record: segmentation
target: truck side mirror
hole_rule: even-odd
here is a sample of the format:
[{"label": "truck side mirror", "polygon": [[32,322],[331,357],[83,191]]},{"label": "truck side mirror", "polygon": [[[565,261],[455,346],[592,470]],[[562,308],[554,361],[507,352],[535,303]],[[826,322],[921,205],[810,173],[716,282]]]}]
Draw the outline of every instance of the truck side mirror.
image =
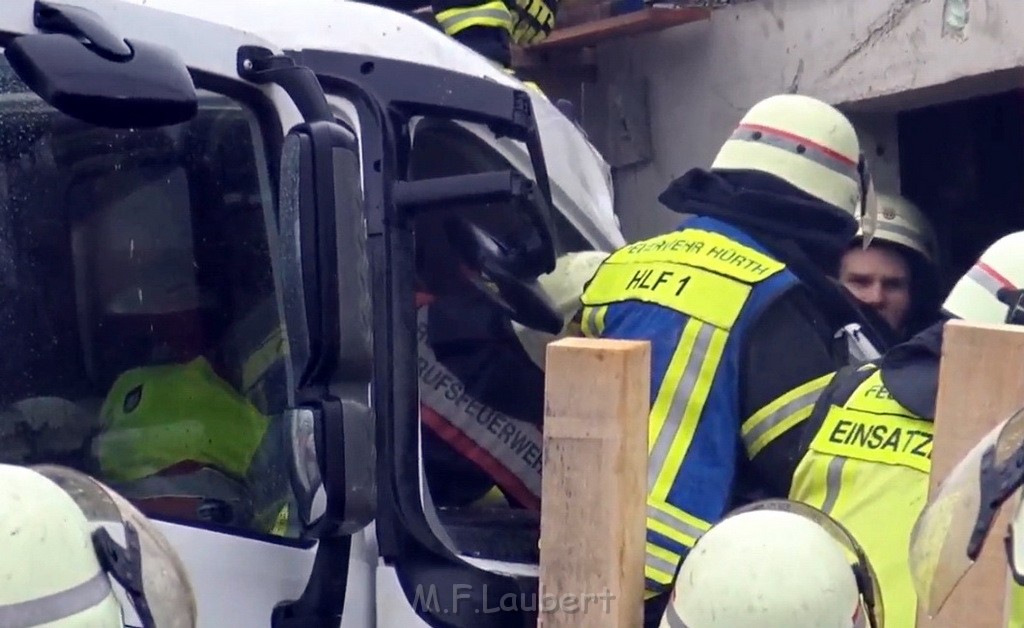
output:
[{"label": "truck side mirror", "polygon": [[99,16],[79,7],[48,2],[36,1],[33,21],[42,33],[17,37],[6,48],[4,53],[12,68],[27,86],[53,107],[70,116],[95,125],[116,128],[139,128],[165,126],[188,121],[197,114],[198,99],[194,84],[183,60],[173,50],[141,41],[123,39],[109,29]]},{"label": "truck side mirror", "polygon": [[296,395],[294,407],[285,414],[291,446],[291,478],[300,518],[308,536],[350,534],[372,521],[376,504],[374,419],[369,397],[373,371],[373,331],[369,265],[366,253],[367,231],[363,210],[359,156],[355,135],[333,121],[316,121],[298,125],[289,132],[283,143],[280,180],[279,225],[282,260],[280,277]]}]

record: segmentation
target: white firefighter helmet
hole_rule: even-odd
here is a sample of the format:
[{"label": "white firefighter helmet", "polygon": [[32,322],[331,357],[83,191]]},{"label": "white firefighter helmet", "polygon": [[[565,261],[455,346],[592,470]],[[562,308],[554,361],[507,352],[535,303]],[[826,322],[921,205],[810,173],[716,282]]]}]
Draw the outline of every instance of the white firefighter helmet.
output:
[{"label": "white firefighter helmet", "polygon": [[120,607],[93,547],[90,523],[71,497],[43,475],[24,467],[0,464],[0,554],[4,557],[0,564],[0,624],[4,626],[27,626],[44,625],[55,628],[121,628],[123,624]]},{"label": "white firefighter helmet", "polygon": [[[927,613],[932,616],[939,612],[960,581],[970,570],[986,543],[993,525],[1003,506],[1024,484],[1024,427],[1024,407],[995,427],[976,444],[942,481],[915,523],[911,536],[909,563],[916,591]],[[1024,584],[1024,514],[1019,507],[1010,524],[1009,536],[1005,536],[1008,561],[1011,573],[1018,584]]]},{"label": "white firefighter helmet", "polygon": [[1004,236],[988,247],[977,261],[956,283],[943,304],[943,310],[950,315],[972,322],[997,324],[1006,323],[1024,324],[1021,307],[1021,298],[1024,288],[1024,230]]},{"label": "white firefighter helmet", "polygon": [[[0,506],[4,513],[0,527],[0,549],[4,557],[0,570],[5,586],[0,588],[0,626],[45,626],[49,628],[121,628],[134,614],[145,628],[196,628],[197,612],[194,594],[185,569],[165,537],[132,505],[100,482],[72,469],[54,465],[27,467],[0,465]],[[123,611],[110,580],[116,581],[125,595]]]},{"label": "white firefighter helmet", "polygon": [[[904,246],[913,250],[922,255],[926,261],[934,264],[937,260],[938,245],[936,235],[930,222],[920,209],[909,200],[902,196],[880,192],[877,194],[878,212],[876,229],[874,235],[875,239]],[[863,235],[863,228],[856,233],[859,240]]]},{"label": "white firefighter helmet", "polygon": [[538,278],[538,282],[563,320],[562,331],[558,334],[552,334],[541,331],[513,322],[513,328],[519,341],[530,358],[540,369],[544,369],[547,344],[570,334],[572,330],[571,322],[582,307],[580,299],[586,283],[591,279],[602,262],[608,257],[609,253],[598,251],[579,251],[565,254],[558,258],[554,270]]},{"label": "white firefighter helmet", "polygon": [[851,214],[861,222],[866,245],[873,236],[877,217],[877,201],[855,129],[845,115],[827,103],[805,95],[781,94],[763,99],[748,110],[733,133],[720,149],[711,166],[712,170],[754,170],[774,175],[803,191]]},{"label": "white firefighter helmet", "polygon": [[883,613],[876,579],[863,552],[845,529],[821,511],[801,503],[785,500],[764,500],[735,511],[714,526],[699,539],[682,564],[661,628],[745,628],[751,626],[762,628],[855,628],[865,626],[881,627]]}]

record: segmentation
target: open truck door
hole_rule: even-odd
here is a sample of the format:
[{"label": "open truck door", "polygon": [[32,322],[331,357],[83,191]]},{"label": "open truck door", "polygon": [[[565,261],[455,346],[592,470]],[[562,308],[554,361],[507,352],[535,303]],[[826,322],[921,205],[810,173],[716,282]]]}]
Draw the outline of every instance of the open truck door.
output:
[{"label": "open truck door", "polygon": [[[374,407],[377,424],[377,504],[375,528],[380,557],[403,585],[404,605],[378,590],[378,625],[389,625],[387,606],[409,609],[430,625],[454,619],[445,610],[420,603],[422,595],[450,594],[454,583],[492,580],[505,591],[517,583],[465,561],[430,501],[421,465],[415,294],[426,273],[434,273],[433,280],[476,291],[524,324],[548,329],[562,324],[537,286],[536,277],[554,268],[558,233],[552,228],[550,184],[528,94],[484,79],[433,67],[391,59],[317,50],[288,51],[288,55],[314,72],[330,94],[342,96],[355,106],[361,131],[364,172],[366,243],[373,295]],[[475,165],[470,172],[438,164],[417,164],[416,143],[447,136],[430,134],[426,128],[456,133],[455,122],[473,122],[528,146],[534,179],[496,162]],[[508,615],[494,624],[467,604],[457,622],[473,617],[476,625],[509,625]],[[450,162],[459,162],[458,154],[450,153]]]},{"label": "open truck door", "polygon": [[[544,155],[529,93],[489,80],[407,61],[321,50],[287,51],[287,55],[315,73],[329,95],[344,98],[356,112],[362,140],[366,240],[373,298],[374,408],[377,424],[377,503],[375,533],[382,562],[377,577],[377,625],[529,626],[535,610],[522,605],[498,607],[511,594],[525,600],[536,587],[538,512],[502,508],[494,512],[436,506],[424,470],[420,412],[416,293],[428,284],[442,292],[473,292],[493,303],[515,322],[555,333],[563,323],[537,285],[536,277],[553,269],[558,253],[592,246],[576,233],[557,226],[568,221],[554,214]],[[521,143],[531,160],[528,173],[519,171],[463,124]]]}]

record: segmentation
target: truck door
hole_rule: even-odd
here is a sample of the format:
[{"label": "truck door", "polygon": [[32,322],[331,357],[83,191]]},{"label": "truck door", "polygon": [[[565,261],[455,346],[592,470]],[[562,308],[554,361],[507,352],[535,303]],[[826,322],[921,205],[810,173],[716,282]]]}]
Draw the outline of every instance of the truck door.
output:
[{"label": "truck door", "polygon": [[[473,481],[467,474],[443,484],[428,481],[429,436],[420,420],[419,376],[425,372],[419,302],[425,292],[492,305],[512,320],[540,328],[551,326],[552,306],[537,289],[536,276],[551,270],[559,253],[595,247],[552,210],[549,180],[529,94],[487,81],[429,66],[367,56],[316,50],[287,51],[297,63],[313,70],[328,93],[346,98],[358,112],[364,168],[365,212],[374,327],[374,402],[377,425],[377,505],[375,526],[384,575],[378,574],[378,626],[416,621],[435,626],[535,626],[537,609],[527,604],[509,604],[509,599],[530,600],[536,584],[539,513],[526,509],[464,509],[447,489],[464,488]],[[530,173],[519,172],[464,125],[476,125],[524,144],[531,159]],[[397,604],[385,592],[400,591],[405,603]]]}]

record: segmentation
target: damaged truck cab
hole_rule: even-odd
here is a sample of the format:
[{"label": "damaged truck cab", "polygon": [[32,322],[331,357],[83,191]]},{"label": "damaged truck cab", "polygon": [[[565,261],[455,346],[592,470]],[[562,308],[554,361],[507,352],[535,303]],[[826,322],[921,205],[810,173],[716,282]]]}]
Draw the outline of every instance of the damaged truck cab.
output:
[{"label": "damaged truck cab", "polygon": [[[417,398],[415,290],[424,250],[435,260],[429,271],[457,278],[469,273],[491,298],[521,320],[544,319],[548,306],[533,281],[567,251],[614,248],[624,243],[613,214],[609,168],[576,126],[539,94],[428,26],[406,15],[361,3],[324,0],[241,2],[237,0],[6,0],[0,23],[0,320],[5,353],[0,381],[0,463],[59,463],[85,471],[114,487],[157,521],[190,572],[202,627],[514,626],[530,622],[528,607],[495,612],[502,594],[531,592],[536,584],[538,519],[532,513],[435,509],[424,479]],[[483,591],[460,607],[459,586]],[[139,625],[128,609],[125,625]]]}]

